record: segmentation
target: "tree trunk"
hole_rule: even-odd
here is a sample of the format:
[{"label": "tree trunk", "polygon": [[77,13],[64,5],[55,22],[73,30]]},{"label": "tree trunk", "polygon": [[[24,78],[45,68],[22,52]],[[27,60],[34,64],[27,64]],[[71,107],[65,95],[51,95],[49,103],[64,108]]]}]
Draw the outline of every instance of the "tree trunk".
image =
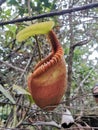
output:
[{"label": "tree trunk", "polygon": [[[70,95],[71,91],[72,77],[72,68],[73,62],[74,48],[73,49],[74,40],[73,27],[72,22],[73,24],[72,16],[73,15],[69,14],[69,25],[70,31],[69,29],[70,36],[69,34],[70,44],[69,52],[68,61],[68,85],[67,83],[68,86],[66,94],[66,105],[69,106],[70,106]],[[71,8],[72,8],[72,6],[68,7]]]}]

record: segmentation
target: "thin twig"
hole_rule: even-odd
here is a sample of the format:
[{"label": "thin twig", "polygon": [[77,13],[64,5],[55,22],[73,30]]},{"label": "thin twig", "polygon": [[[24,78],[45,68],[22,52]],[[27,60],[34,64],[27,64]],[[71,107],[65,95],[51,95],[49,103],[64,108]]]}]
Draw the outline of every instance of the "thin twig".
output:
[{"label": "thin twig", "polygon": [[83,80],[81,81],[79,86],[82,87],[83,87],[83,85],[88,78],[91,74],[94,69],[91,69]]},{"label": "thin twig", "polygon": [[18,128],[9,128],[1,127],[0,130],[29,130],[31,129],[27,129],[23,128],[24,129]]},{"label": "thin twig", "polygon": [[62,127],[54,121],[46,122],[42,121],[38,121],[36,122],[31,124],[31,123],[23,123],[23,125],[27,125],[28,124],[28,125],[37,126],[51,126],[55,127],[59,129]]},{"label": "thin twig", "polygon": [[28,11],[30,17],[31,15],[31,9],[30,4],[30,0],[28,0],[27,4],[28,8]]},{"label": "thin twig", "polygon": [[26,17],[14,20],[6,21],[2,21],[0,22],[0,26],[2,26],[8,24],[13,24],[18,22],[29,21],[37,19],[39,19],[47,17],[51,17],[55,16],[62,15],[69,13],[80,11],[94,8],[98,7],[98,2],[94,3],[93,3],[78,7],[76,7],[64,10],[60,11],[56,11],[48,13],[41,14],[36,16],[30,17]]},{"label": "thin twig", "polygon": [[15,66],[14,66],[11,64],[2,60],[0,60],[0,62],[4,64],[9,67],[19,71],[24,72],[24,69],[19,68]]},{"label": "thin twig", "polygon": [[41,59],[41,53],[40,48],[37,37],[36,35],[35,38],[38,50],[39,58],[40,61]]},{"label": "thin twig", "polygon": [[86,39],[81,41],[80,41],[72,45],[72,48],[75,49],[75,47],[85,45],[92,39]]},{"label": "thin twig", "polygon": [[33,57],[33,55],[31,55],[27,63],[26,67],[25,67],[23,72],[19,78],[22,79],[23,76],[26,72],[28,68],[32,61]]},{"label": "thin twig", "polygon": [[[32,123],[26,123],[28,122],[24,123],[23,124],[23,125],[27,125],[36,126],[44,126],[42,125],[47,126],[53,126],[59,129],[61,128],[61,126],[57,124],[57,123],[53,121],[47,122],[41,121],[39,121],[35,123],[30,124]],[[81,126],[82,129],[86,129],[89,130],[94,129],[98,129],[98,127],[91,127],[85,126]],[[73,127],[67,128],[65,129],[67,130],[75,130],[81,128],[79,126],[81,125],[78,125]]]}]

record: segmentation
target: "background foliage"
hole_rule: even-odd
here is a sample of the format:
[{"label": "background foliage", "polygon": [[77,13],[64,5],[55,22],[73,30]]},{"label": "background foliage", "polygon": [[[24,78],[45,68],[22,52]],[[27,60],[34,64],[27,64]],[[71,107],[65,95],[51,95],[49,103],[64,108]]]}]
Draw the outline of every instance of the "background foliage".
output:
[{"label": "background foliage", "polygon": [[[56,113],[62,111],[67,107],[71,110],[74,116],[78,113],[78,114],[82,112],[87,114],[90,113],[95,109],[96,105],[92,97],[92,89],[95,83],[97,83],[98,71],[98,52],[97,54],[98,46],[98,8],[93,8],[95,9],[86,10],[72,13],[60,16],[58,16],[25,22],[6,25],[0,27],[0,86],[0,90],[1,90],[0,97],[1,106],[0,109],[1,126],[10,127],[19,127],[23,128],[27,127],[33,129],[37,127],[32,126],[26,126],[23,124],[28,123],[33,123],[38,120],[44,121],[48,121],[54,120],[59,123],[61,119]],[[15,40],[16,35],[20,30],[29,25],[37,22],[51,20],[51,19],[55,21],[55,27],[54,29],[64,49],[65,55],[65,59],[67,64],[68,72],[68,88],[67,92],[64,97],[61,104],[58,107],[52,114],[44,112],[38,108],[36,106],[32,100],[27,90],[27,79],[29,72],[33,71],[33,67],[38,61],[50,53],[50,48],[44,35],[32,37],[25,41],[26,42],[19,43]],[[84,1],[78,0],[6,0],[1,2],[0,11],[0,21],[6,21],[25,17],[34,16],[48,12],[59,10],[60,12],[61,10],[96,2],[98,0],[82,0]],[[40,126],[40,129],[49,129],[50,128]],[[13,105],[14,101],[19,105]],[[92,113],[96,114],[96,110]],[[6,96],[4,94],[6,90]],[[81,98],[82,95],[85,98]],[[4,108],[2,113],[2,107]],[[3,86],[4,90],[1,89],[2,88]]]}]

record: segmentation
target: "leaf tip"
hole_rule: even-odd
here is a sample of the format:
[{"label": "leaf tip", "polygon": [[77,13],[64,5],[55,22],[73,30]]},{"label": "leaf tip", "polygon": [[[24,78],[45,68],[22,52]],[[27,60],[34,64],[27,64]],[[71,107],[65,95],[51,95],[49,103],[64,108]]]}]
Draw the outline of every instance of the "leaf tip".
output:
[{"label": "leaf tip", "polygon": [[55,23],[53,22],[55,21],[50,20],[52,21],[48,21],[34,24],[27,27],[20,31],[16,36],[16,40],[19,42],[21,42],[25,40],[31,36],[37,35],[40,34],[45,34],[49,32],[51,30],[52,30],[53,27]]}]

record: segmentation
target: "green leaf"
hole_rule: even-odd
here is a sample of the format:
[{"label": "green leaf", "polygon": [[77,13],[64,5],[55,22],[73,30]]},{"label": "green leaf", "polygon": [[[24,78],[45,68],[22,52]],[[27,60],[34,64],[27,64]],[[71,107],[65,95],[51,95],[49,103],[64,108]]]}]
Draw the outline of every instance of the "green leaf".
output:
[{"label": "green leaf", "polygon": [[13,5],[18,5],[18,2],[15,0],[8,0],[8,4]]},{"label": "green leaf", "polygon": [[15,33],[17,28],[16,25],[6,25],[6,26],[9,30],[10,31],[14,33]]},{"label": "green leaf", "polygon": [[30,95],[30,93],[26,90],[22,88],[22,87],[17,85],[13,85],[13,91],[14,89],[17,93],[18,94]]},{"label": "green leaf", "polygon": [[8,90],[7,92],[6,88],[5,90],[1,84],[0,87],[0,93],[1,91],[3,95],[7,98],[14,104],[15,104],[15,100],[13,98],[10,94]]},{"label": "green leaf", "polygon": [[45,34],[49,32],[53,27],[54,26],[54,22],[52,21],[46,21],[48,22],[43,22],[34,24],[27,27],[18,33],[16,37],[17,41],[21,42],[25,40],[31,36],[32,36],[40,34]]},{"label": "green leaf", "polygon": [[9,10],[8,8],[5,12],[6,15],[9,16],[10,16],[11,12],[10,8]]}]

